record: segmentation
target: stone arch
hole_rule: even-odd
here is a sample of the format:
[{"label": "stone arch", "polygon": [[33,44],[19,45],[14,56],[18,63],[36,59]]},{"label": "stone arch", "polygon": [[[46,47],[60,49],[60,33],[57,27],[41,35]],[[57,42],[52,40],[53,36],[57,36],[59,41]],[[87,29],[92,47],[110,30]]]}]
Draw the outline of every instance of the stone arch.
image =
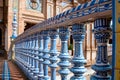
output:
[{"label": "stone arch", "polygon": [[6,59],[7,54],[5,48],[5,31],[6,27],[4,25],[0,25],[0,57],[5,57]]},{"label": "stone arch", "polygon": [[0,45],[2,45],[2,29],[0,27]]},{"label": "stone arch", "polygon": [[4,48],[5,44],[5,30],[3,26],[0,26],[0,37],[1,41],[0,39],[1,43],[0,41],[0,46],[3,46]]}]

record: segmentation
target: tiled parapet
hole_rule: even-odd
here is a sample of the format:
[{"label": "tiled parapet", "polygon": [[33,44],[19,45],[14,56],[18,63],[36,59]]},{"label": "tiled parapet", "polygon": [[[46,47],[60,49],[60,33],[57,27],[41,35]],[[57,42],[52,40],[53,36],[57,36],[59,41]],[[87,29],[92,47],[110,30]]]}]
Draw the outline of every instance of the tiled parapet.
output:
[{"label": "tiled parapet", "polygon": [[[22,34],[17,37],[14,41],[15,43],[16,49],[15,53],[17,54],[16,57],[16,59],[20,66],[22,66],[23,70],[26,72],[24,63],[26,60],[26,52],[28,52],[27,54],[29,54],[29,65],[27,75],[28,73],[31,80],[33,78],[30,73],[34,74],[35,68],[38,68],[38,65],[35,65],[37,60],[36,57],[40,59],[38,59],[39,63],[39,74],[38,76],[39,80],[48,80],[50,79],[48,75],[48,66],[50,66],[51,70],[51,79],[52,79],[56,80],[55,76],[56,74],[55,70],[57,66],[56,62],[57,60],[56,40],[56,30],[51,30],[52,32],[53,33],[47,31],[51,31],[49,29],[54,29],[59,28],[59,37],[61,40],[61,51],[58,57],[60,60],[58,63],[59,68],[60,66],[60,70],[58,71],[61,77],[61,80],[68,80],[67,75],[70,74],[70,70],[74,74],[71,78],[71,80],[85,80],[85,78],[83,75],[84,72],[86,72],[86,70],[84,66],[84,63],[86,63],[86,60],[84,58],[82,46],[82,43],[85,36],[85,29],[84,24],[81,24],[82,23],[84,23],[95,20],[95,25],[94,30],[95,38],[97,41],[97,46],[98,46],[96,62],[92,67],[96,72],[96,74],[91,77],[91,80],[106,80],[110,79],[109,75],[108,75],[107,71],[111,69],[107,59],[107,47],[106,45],[108,40],[110,36],[110,29],[108,25],[108,23],[106,19],[96,19],[98,18],[106,16],[107,17],[111,17],[112,1],[113,0],[91,0],[91,1],[84,4],[80,4],[80,5],[76,7],[59,14],[40,23],[32,27],[27,30]],[[72,36],[74,40],[75,44],[75,50],[74,55],[71,62],[70,60],[71,58],[68,52],[68,48],[69,30],[69,26],[72,25]],[[51,47],[50,52],[48,49],[49,35],[51,39]],[[31,36],[30,41],[30,42],[26,44],[25,41],[28,36]],[[39,39],[36,39],[35,36],[36,33],[40,33],[39,35]],[[72,67],[73,68],[70,68],[71,64],[72,61]],[[36,49],[36,44],[39,48]],[[26,46],[24,48],[24,44],[28,45]],[[80,24],[76,24],[79,23],[80,23]],[[30,51],[25,51],[28,50]]]},{"label": "tiled parapet", "polygon": [[[42,22],[37,25],[36,25],[33,27],[32,27],[25,32],[27,33],[32,30],[34,30],[31,32],[35,32],[41,29],[45,29],[45,27],[50,28],[59,27],[59,25],[61,26],[65,26],[67,23],[67,25],[71,25],[75,22],[85,22],[89,20],[89,21],[94,19],[98,17],[105,16],[111,16],[112,4],[112,0],[92,0],[89,2],[87,2],[83,4],[78,5],[78,6],[68,10],[55,16],[48,19]],[[83,18],[85,17],[86,19]]]},{"label": "tiled parapet", "polygon": [[17,29],[18,25],[17,20],[17,15],[16,17],[17,12],[15,10],[14,12],[12,25],[12,31],[13,29],[11,38],[14,39],[17,37]]}]

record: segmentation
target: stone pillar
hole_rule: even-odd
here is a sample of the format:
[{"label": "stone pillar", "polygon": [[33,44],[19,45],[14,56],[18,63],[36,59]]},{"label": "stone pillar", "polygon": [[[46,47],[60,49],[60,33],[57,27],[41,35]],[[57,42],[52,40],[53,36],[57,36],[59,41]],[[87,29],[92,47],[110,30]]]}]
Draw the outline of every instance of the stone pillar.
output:
[{"label": "stone pillar", "polygon": [[96,62],[92,67],[92,69],[96,71],[96,73],[95,74],[91,76],[91,80],[111,80],[111,78],[108,74],[108,72],[111,68],[110,64],[108,62],[107,46],[108,39],[110,38],[111,32],[111,28],[110,28],[108,20],[105,18],[99,18],[101,19],[96,19],[94,23],[94,30],[93,30],[95,38],[97,41],[97,53]]},{"label": "stone pillar", "polygon": [[60,27],[59,30],[59,36],[61,40],[61,51],[59,56],[60,60],[61,61],[57,64],[62,68],[59,70],[59,72],[61,76],[61,80],[68,80],[67,77],[67,76],[70,72],[68,68],[71,64],[70,65],[69,59],[70,61],[70,56],[68,52],[68,43],[69,33],[69,29],[65,27]]},{"label": "stone pillar", "polygon": [[43,60],[44,68],[44,80],[49,80],[48,71],[48,66],[50,62],[49,61],[49,56],[48,43],[49,39],[48,30],[44,30],[46,31],[43,31],[43,38],[44,42],[42,43],[44,43],[43,50],[43,56],[44,62]]},{"label": "stone pillar", "polygon": [[92,44],[91,48],[92,50],[91,54],[92,60],[92,64],[95,63],[96,53],[96,41],[94,37],[94,33],[92,33],[92,31],[94,28],[94,23],[91,23],[91,27],[92,27],[91,31],[92,35],[92,39],[91,37],[92,43],[90,44]]},{"label": "stone pillar", "polygon": [[14,46],[15,54],[16,54],[14,58],[15,58],[15,62],[18,58],[18,54],[19,56],[17,49],[18,51],[18,43],[17,42],[13,43],[16,45]]},{"label": "stone pillar", "polygon": [[14,11],[14,13],[12,25],[13,28],[11,29],[13,30],[12,34],[11,39],[15,39],[17,36],[17,29],[18,25],[17,20],[16,11]]},{"label": "stone pillar", "polygon": [[39,42],[38,40],[39,44],[39,77],[38,75],[39,80],[43,80],[43,57],[42,59],[43,53],[43,36],[42,32],[40,32],[39,37]]},{"label": "stone pillar", "polygon": [[[85,28],[86,26],[86,35],[85,39],[86,37],[85,50],[85,57],[87,61],[87,64],[85,65],[93,65],[91,64],[92,62],[92,41],[93,43],[92,38],[92,28],[91,23],[87,24],[86,24]],[[94,54],[94,53],[93,52],[93,54]]]},{"label": "stone pillar", "polygon": [[72,71],[74,75],[73,78],[72,76],[70,80],[86,80],[84,76],[82,75],[85,73],[86,69],[84,66],[84,65],[86,62],[85,58],[84,57],[82,44],[85,36],[86,31],[85,28],[84,24],[73,24],[72,29],[72,34],[73,38],[75,41],[75,51],[74,56],[72,60],[72,62],[74,65],[71,69],[71,73]]},{"label": "stone pillar", "polygon": [[51,64],[50,62],[51,74],[51,80],[56,80],[56,74],[57,62],[58,58],[57,57],[58,52],[56,46],[56,41],[58,34],[57,29],[51,29],[49,33],[50,34],[51,42],[51,48],[49,54],[50,52],[50,60]]},{"label": "stone pillar", "polygon": [[14,59],[15,55],[14,48],[13,40],[17,37],[17,29],[18,25],[17,20],[16,11],[14,10],[13,20],[12,25],[12,34],[10,38],[11,38],[11,44],[12,50],[13,51],[9,52],[8,56],[9,54],[8,59]]}]

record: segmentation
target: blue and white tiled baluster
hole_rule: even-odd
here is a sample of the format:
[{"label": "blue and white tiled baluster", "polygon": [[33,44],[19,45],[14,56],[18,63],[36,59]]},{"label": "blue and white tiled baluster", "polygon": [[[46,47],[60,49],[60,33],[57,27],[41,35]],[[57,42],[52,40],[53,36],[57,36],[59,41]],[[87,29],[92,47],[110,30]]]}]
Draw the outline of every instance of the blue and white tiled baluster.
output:
[{"label": "blue and white tiled baluster", "polygon": [[14,10],[13,20],[12,24],[13,28],[12,30],[13,30],[11,38],[14,39],[17,37],[17,29],[18,25],[17,20],[17,11]]},{"label": "blue and white tiled baluster", "polygon": [[30,62],[30,52],[29,54],[30,48],[30,37],[29,35],[28,44],[27,54],[28,58],[28,64],[27,62],[28,66],[28,70],[29,70]]},{"label": "blue and white tiled baluster", "polygon": [[73,72],[74,76],[72,76],[70,80],[86,80],[86,79],[83,75],[86,71],[86,67],[85,69],[84,65],[86,62],[85,58],[84,57],[82,45],[85,35],[86,32],[84,24],[73,24],[72,27],[72,36],[75,42],[75,52],[73,57],[72,62],[74,65],[71,69],[71,72]]},{"label": "blue and white tiled baluster", "polygon": [[70,72],[68,68],[71,64],[70,65],[69,59],[70,61],[70,56],[68,52],[68,43],[69,33],[69,29],[65,27],[60,27],[59,30],[59,36],[61,40],[61,51],[59,56],[60,60],[61,61],[57,64],[62,68],[59,70],[59,74],[61,75],[61,80],[68,80],[67,77],[67,76]]},{"label": "blue and white tiled baluster", "polygon": [[29,37],[27,37],[27,41],[26,54],[26,71],[28,71],[28,70],[29,62],[28,64],[29,60],[28,54],[29,44]]},{"label": "blue and white tiled baluster", "polygon": [[31,73],[32,63],[32,52],[31,54],[32,48],[32,35],[30,35],[30,39],[29,46],[29,68],[28,72]]},{"label": "blue and white tiled baluster", "polygon": [[38,76],[39,80],[43,80],[43,57],[42,59],[43,53],[43,37],[42,30],[39,34],[39,75]]},{"label": "blue and white tiled baluster", "polygon": [[25,51],[26,42],[24,38],[23,43],[23,49],[21,54],[22,56],[22,62],[23,66],[22,64],[23,68],[24,70],[26,68],[25,63],[25,58],[24,54],[26,54]]},{"label": "blue and white tiled baluster", "polygon": [[39,58],[38,56],[39,52],[38,41],[38,33],[36,33],[35,36],[35,69],[34,73],[35,77],[34,75],[35,79],[38,79],[39,69],[39,60],[38,62]]},{"label": "blue and white tiled baluster", "polygon": [[27,36],[25,43],[25,48],[24,52],[26,53],[22,54],[25,56],[25,69],[27,73],[28,66],[27,62],[28,64],[28,54],[27,56],[28,52],[27,53],[28,49],[28,38]]},{"label": "blue and white tiled baluster", "polygon": [[43,33],[43,38],[44,42],[42,43],[44,43],[43,50],[43,56],[44,62],[43,60],[44,70],[44,79],[42,80],[49,80],[48,71],[48,66],[50,62],[49,59],[49,52],[48,47],[49,37],[48,33],[49,35],[48,30],[44,30]]},{"label": "blue and white tiled baluster", "polygon": [[57,57],[58,52],[56,46],[56,40],[58,36],[58,32],[57,29],[50,29],[49,33],[51,40],[51,46],[49,54],[50,52],[50,62],[51,62],[49,66],[50,66],[51,70],[51,80],[56,80],[56,74],[57,62],[58,58]]},{"label": "blue and white tiled baluster", "polygon": [[94,22],[94,30],[93,30],[95,38],[97,41],[97,53],[96,62],[92,67],[93,71],[94,69],[96,73],[95,74],[91,76],[91,80],[111,80],[111,76],[108,75],[108,72],[111,68],[110,64],[108,62],[108,58],[107,47],[107,43],[110,37],[111,33],[111,29],[109,25],[109,21],[105,18],[99,18],[101,19],[96,19]]},{"label": "blue and white tiled baluster", "polygon": [[35,47],[35,35],[33,33],[32,39],[32,43],[31,46],[32,44],[31,48],[32,46],[31,51],[31,56],[32,60],[31,65],[32,63],[31,71],[31,75],[33,78],[35,67],[35,56],[34,58],[35,54],[34,55],[35,51],[34,49]]}]

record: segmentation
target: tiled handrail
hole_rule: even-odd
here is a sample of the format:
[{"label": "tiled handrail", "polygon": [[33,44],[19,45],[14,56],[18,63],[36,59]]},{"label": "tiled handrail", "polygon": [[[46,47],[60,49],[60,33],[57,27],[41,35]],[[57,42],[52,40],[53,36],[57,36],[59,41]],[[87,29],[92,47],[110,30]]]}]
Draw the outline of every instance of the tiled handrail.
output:
[{"label": "tiled handrail", "polygon": [[57,15],[42,22],[30,28],[23,33],[24,34],[19,35],[19,36],[16,40],[21,38],[19,37],[24,37],[26,36],[42,30],[44,30],[48,28],[57,28],[61,26],[67,26],[71,25],[75,23],[82,23],[90,21],[93,21],[94,19],[106,16],[111,16],[112,14],[112,0],[93,0],[84,4],[82,4],[76,7],[66,11]]}]

